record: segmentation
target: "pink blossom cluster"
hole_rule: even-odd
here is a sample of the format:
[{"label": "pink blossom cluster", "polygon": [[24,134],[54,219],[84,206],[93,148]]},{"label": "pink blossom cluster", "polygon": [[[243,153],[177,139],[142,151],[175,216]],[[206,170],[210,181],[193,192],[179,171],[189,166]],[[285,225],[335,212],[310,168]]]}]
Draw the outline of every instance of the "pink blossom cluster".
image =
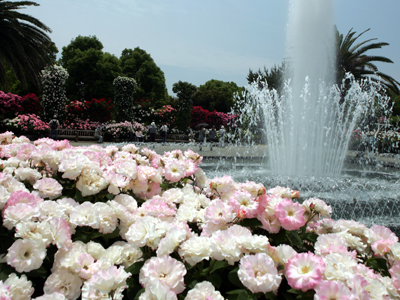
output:
[{"label": "pink blossom cluster", "polygon": [[21,107],[22,97],[14,94],[8,93],[4,93],[4,92],[0,90],[0,113],[8,113],[11,111],[10,110],[14,112],[21,111],[23,110],[22,105]]},{"label": "pink blossom cluster", "polygon": [[38,133],[36,132],[44,131],[49,129],[49,126],[47,122],[42,121],[40,117],[38,115],[34,114],[26,114],[24,115],[17,115],[17,119],[19,120],[17,124],[21,130],[25,131],[29,131],[33,133]]},{"label": "pink blossom cluster", "polygon": [[74,118],[72,122],[68,122],[67,120],[62,122],[61,127],[61,128],[68,129],[87,130],[94,130],[98,127],[100,123],[98,122],[91,121],[90,119],[83,120],[78,118]]},{"label": "pink blossom cluster", "polygon": [[[24,274],[42,267],[50,244],[57,247],[52,268],[43,288],[44,295],[35,299],[120,299],[131,274],[125,269],[142,260],[143,264],[139,272],[139,282],[145,290],[138,299],[177,299],[179,294],[186,293],[186,299],[223,299],[221,293],[208,281],[198,282],[189,288],[184,282],[189,270],[206,261],[226,261],[227,265],[236,266],[239,280],[251,293],[277,293],[284,278],[291,288],[300,292],[312,291],[315,299],[400,299],[400,244],[396,235],[384,226],[375,225],[369,228],[355,220],[330,220],[331,208],[321,199],[311,198],[299,203],[300,192],[284,187],[267,188],[256,182],[237,183],[229,176],[208,179],[200,167],[202,157],[190,150],[185,151],[175,150],[160,155],[154,151],[131,144],[122,147],[106,146],[71,147],[67,141],[53,141],[47,138],[30,143],[28,139],[15,138],[11,132],[0,134],[0,166],[0,207],[5,228],[15,233],[15,240],[5,254],[5,261],[18,273],[11,273],[6,281],[0,281],[0,291],[5,299],[29,299],[35,290]],[[316,242],[304,241],[313,244],[313,251],[299,252],[287,244],[270,245],[270,237],[277,232],[303,232],[316,234]],[[95,241],[84,242],[74,241],[73,237],[81,227],[89,227],[104,235],[118,232],[120,239],[107,248]],[[391,277],[376,272],[364,262],[369,258],[382,258],[387,265]],[[261,225],[255,228],[240,225],[247,219],[258,219]],[[72,185],[82,197],[79,202],[66,194]],[[101,194],[108,195],[105,201],[88,201]],[[151,257],[146,256],[142,249],[151,249]],[[190,227],[194,223],[201,230],[197,233]],[[22,290],[26,298],[18,298]]]},{"label": "pink blossom cluster", "polygon": [[139,129],[145,134],[147,133],[148,129],[147,127],[138,122],[132,121],[134,122],[125,121],[124,122],[114,123],[108,123],[105,127],[105,131],[110,134],[113,138],[117,138],[128,137],[130,131],[131,125],[135,130]]}]

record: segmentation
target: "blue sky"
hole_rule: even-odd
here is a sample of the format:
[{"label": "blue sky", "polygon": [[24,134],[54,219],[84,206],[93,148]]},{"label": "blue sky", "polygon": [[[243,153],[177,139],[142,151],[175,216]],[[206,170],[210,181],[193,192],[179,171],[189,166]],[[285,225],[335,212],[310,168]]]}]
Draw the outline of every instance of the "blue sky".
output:
[{"label": "blue sky", "polygon": [[[172,84],[180,80],[199,86],[212,79],[235,82],[239,86],[247,85],[246,77],[250,68],[256,70],[265,66],[269,68],[283,61],[286,51],[286,28],[288,20],[289,0],[128,0],[35,0],[41,6],[27,8],[23,12],[36,17],[53,30],[50,36],[60,51],[79,35],[85,36],[96,35],[104,47],[103,51],[109,52],[119,57],[123,49],[139,47],[149,53],[165,75],[168,91],[172,95]],[[372,28],[360,39],[378,38],[377,42],[388,42],[390,45],[370,54],[388,56],[395,64],[379,64],[379,69],[400,81],[400,37],[398,31],[400,27],[400,0],[334,0],[336,23],[340,32],[345,34],[352,28],[359,33],[367,29]]]}]

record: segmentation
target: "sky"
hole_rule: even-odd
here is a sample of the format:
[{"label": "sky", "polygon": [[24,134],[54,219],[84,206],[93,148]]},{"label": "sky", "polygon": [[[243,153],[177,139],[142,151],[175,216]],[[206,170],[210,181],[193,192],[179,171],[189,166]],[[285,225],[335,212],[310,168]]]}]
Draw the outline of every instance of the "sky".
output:
[{"label": "sky", "polygon": [[[212,79],[235,83],[239,86],[247,86],[246,77],[250,69],[255,70],[272,67],[281,63],[286,55],[286,32],[290,0],[60,0],[33,0],[41,6],[25,8],[22,12],[31,15],[50,27],[52,31],[49,35],[61,53],[62,49],[78,36],[96,36],[104,45],[103,51],[120,57],[122,50],[138,47],[149,53],[157,65],[164,73],[169,94],[173,96],[172,85],[181,80],[200,86]],[[386,42],[391,45],[367,53],[388,57],[394,64],[377,64],[379,70],[400,81],[400,37],[398,33],[400,26],[400,0],[333,0],[335,13],[335,22],[340,33],[346,34],[352,27],[358,34],[369,28],[371,29],[360,38],[361,41],[377,37],[376,42]]]}]

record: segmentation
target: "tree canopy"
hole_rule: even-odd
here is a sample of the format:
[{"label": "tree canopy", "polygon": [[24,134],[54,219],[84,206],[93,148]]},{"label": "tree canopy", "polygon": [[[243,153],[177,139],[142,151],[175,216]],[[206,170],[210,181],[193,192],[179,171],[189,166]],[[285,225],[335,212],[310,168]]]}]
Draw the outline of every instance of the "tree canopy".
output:
[{"label": "tree canopy", "polygon": [[119,59],[114,55],[102,51],[103,46],[96,36],[79,36],[71,41],[68,46],[63,47],[61,61],[62,65],[68,72],[70,76],[67,81],[66,86],[67,95],[74,100],[90,100],[94,98],[112,98],[114,94],[113,89],[113,80],[120,75],[122,71]]},{"label": "tree canopy", "polygon": [[139,99],[143,98],[152,100],[152,107],[160,107],[168,102],[169,98],[166,86],[164,73],[162,71],[156,64],[150,54],[149,54],[144,50],[137,47],[134,49],[125,49],[123,50],[120,58],[123,76],[134,78],[137,82],[137,86],[134,93],[134,98]]},{"label": "tree canopy", "polygon": [[251,84],[254,82],[258,82],[260,87],[261,88],[263,84],[267,83],[269,89],[274,89],[278,91],[282,88],[284,79],[285,63],[282,63],[282,64],[278,66],[274,65],[269,71],[264,65],[264,68],[262,72],[259,68],[259,70],[255,72],[253,72],[250,68],[247,78],[248,83]]},{"label": "tree canopy", "polygon": [[51,32],[50,28],[37,19],[29,15],[21,13],[17,10],[30,6],[39,6],[39,4],[29,1],[8,1],[0,0],[0,84],[4,89],[8,89],[8,79],[10,75],[6,73],[9,69],[21,83],[24,88],[26,88],[28,79],[35,87],[40,87],[40,71],[53,62],[54,46],[46,32]]},{"label": "tree canopy", "polygon": [[193,98],[193,106],[201,106],[205,109],[212,111],[225,112],[225,113],[229,112],[234,104],[234,96],[236,93],[240,93],[244,91],[244,87],[238,87],[236,83],[232,82],[226,82],[218,80],[213,79],[208,81],[203,85],[200,85],[199,89]]},{"label": "tree canopy", "polygon": [[179,81],[179,82],[173,84],[173,89],[172,87],[173,92],[177,94],[178,99],[174,105],[177,111],[177,117],[176,124],[179,130],[185,130],[189,127],[191,118],[191,114],[193,105],[193,97],[197,91],[197,87],[191,83]]},{"label": "tree canopy", "polygon": [[393,63],[393,61],[386,57],[374,55],[369,55],[365,52],[372,50],[379,49],[390,44],[383,42],[371,42],[378,39],[373,38],[359,42],[359,38],[371,29],[368,29],[357,35],[351,28],[346,35],[340,34],[336,27],[336,41],[338,49],[337,56],[337,83],[341,82],[346,72],[352,73],[356,79],[359,79],[372,76],[373,78],[382,82],[389,89],[397,93],[399,92],[398,88],[399,82],[390,76],[379,71],[375,63],[378,62],[389,63]]}]

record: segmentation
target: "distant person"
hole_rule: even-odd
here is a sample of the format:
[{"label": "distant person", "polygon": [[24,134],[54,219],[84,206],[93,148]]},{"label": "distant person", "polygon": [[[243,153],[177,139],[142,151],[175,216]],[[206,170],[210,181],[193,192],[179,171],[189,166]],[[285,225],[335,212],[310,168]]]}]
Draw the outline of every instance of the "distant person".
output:
[{"label": "distant person", "polygon": [[160,133],[162,140],[162,144],[165,145],[166,143],[166,139],[168,131],[168,128],[166,124],[164,124],[161,128]]},{"label": "distant person", "polygon": [[133,141],[134,133],[135,132],[132,122],[129,126],[129,141],[131,142]]},{"label": "distant person", "polygon": [[153,121],[149,127],[150,141],[151,142],[155,143],[156,134],[157,132],[157,128],[154,122]]},{"label": "distant person", "polygon": [[193,142],[194,144],[195,140],[195,135],[192,129],[190,127],[189,129],[188,137],[189,139],[189,143]]},{"label": "distant person", "polygon": [[216,131],[215,126],[212,126],[212,128],[209,132],[210,149],[211,152],[213,149],[213,145],[215,141],[216,135]]},{"label": "distant person", "polygon": [[139,127],[136,131],[135,136],[136,134],[136,138],[138,142],[143,142],[143,134],[141,129]]},{"label": "distant person", "polygon": [[198,138],[199,144],[199,151],[202,151],[202,147],[205,139],[205,131],[204,127],[200,127],[202,128],[200,129]]},{"label": "distant person", "polygon": [[49,126],[51,130],[51,139],[57,140],[58,138],[58,130],[57,130],[60,124],[59,123],[58,118],[57,120],[57,115],[54,115],[52,120],[49,122]]},{"label": "distant person", "polygon": [[221,125],[221,127],[219,131],[219,141],[220,147],[224,147],[225,135],[226,131],[223,125]]},{"label": "distant person", "polygon": [[99,124],[95,130],[95,132],[94,137],[99,139],[98,142],[99,143],[103,143],[103,128],[102,124]]}]

